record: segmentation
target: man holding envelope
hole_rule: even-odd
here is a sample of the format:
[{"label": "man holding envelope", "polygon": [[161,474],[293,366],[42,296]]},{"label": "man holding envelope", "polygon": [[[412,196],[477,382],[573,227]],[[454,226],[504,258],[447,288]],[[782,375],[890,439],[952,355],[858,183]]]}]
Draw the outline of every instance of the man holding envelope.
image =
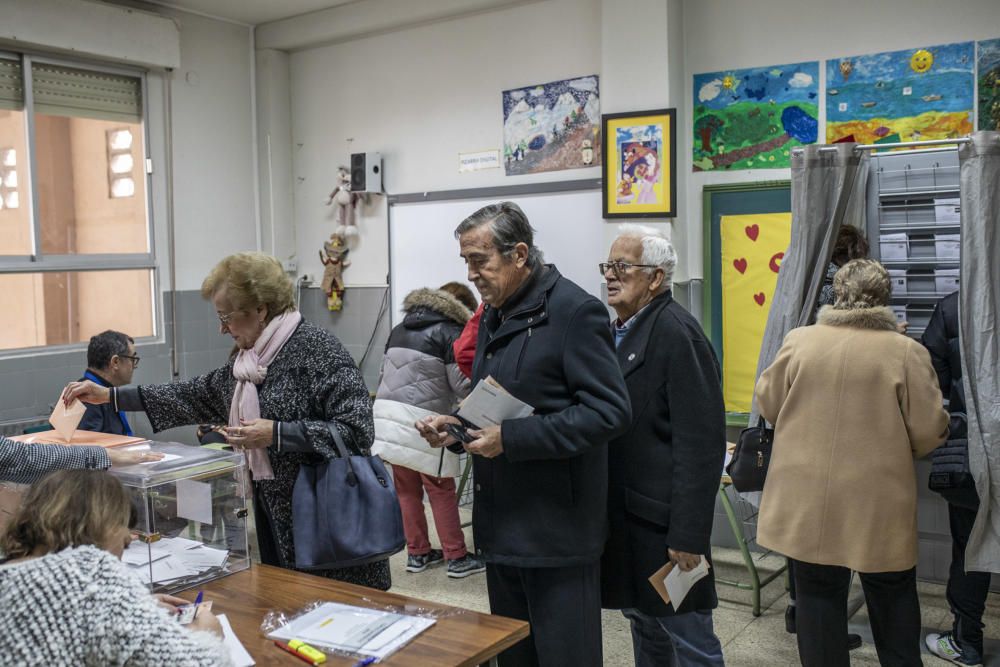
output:
[{"label": "man holding envelope", "polygon": [[[471,380],[476,388],[463,405],[474,427],[467,430],[465,449],[474,455],[474,501],[473,520],[476,555],[487,562],[487,584],[492,613],[531,621],[531,636],[498,656],[501,665],[572,665],[579,667],[602,665],[599,564],[607,527],[608,442],[625,430],[630,416],[625,384],[615,358],[604,305],[558,273],[557,267],[544,264],[525,215],[516,204],[507,202],[482,208],[460,224],[455,232],[472,281],[486,304],[481,319]],[[461,424],[456,416],[436,416],[417,423],[417,428],[432,446],[456,444],[446,427]]]},{"label": "man holding envelope", "polygon": [[[717,358],[699,323],[672,298],[670,286],[677,256],[668,240],[652,228],[626,225],[610,249],[608,261],[599,265],[608,285],[608,302],[618,316],[612,326],[618,357],[632,401],[632,422],[627,433],[610,444],[609,518],[611,531],[602,562],[602,600],[604,608],[621,609],[631,623],[636,666],[723,666],[722,646],[714,632],[711,610],[718,605],[711,570],[704,574],[705,562],[709,557],[715,498],[722,469],[725,447],[724,406]],[[694,584],[685,595],[675,587],[667,605],[649,580],[669,560],[675,570],[671,576]]]}]

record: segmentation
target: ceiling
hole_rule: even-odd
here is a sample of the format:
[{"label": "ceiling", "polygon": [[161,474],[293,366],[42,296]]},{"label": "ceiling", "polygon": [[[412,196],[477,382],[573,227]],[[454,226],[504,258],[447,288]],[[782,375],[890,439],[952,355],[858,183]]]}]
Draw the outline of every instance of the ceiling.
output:
[{"label": "ceiling", "polygon": [[157,4],[253,25],[261,24],[363,0],[147,0]]}]

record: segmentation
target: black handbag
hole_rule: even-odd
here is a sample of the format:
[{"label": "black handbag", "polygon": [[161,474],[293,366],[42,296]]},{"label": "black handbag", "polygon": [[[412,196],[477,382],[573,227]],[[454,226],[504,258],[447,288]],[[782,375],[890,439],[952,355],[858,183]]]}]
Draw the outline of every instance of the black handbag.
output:
[{"label": "black handbag", "polygon": [[382,460],[376,455],[350,456],[337,429],[328,423],[339,457],[314,465],[301,464],[292,494],[292,526],[296,569],[336,569],[360,565],[383,559],[401,550],[405,543],[401,511],[393,483]]},{"label": "black handbag", "polygon": [[764,418],[760,417],[757,426],[749,427],[742,430],[738,439],[734,453],[726,471],[730,478],[735,489],[740,492],[762,491],[771,457],[774,434],[773,429],[767,427]]},{"label": "black handbag", "polygon": [[938,493],[949,503],[967,509],[978,510],[979,500],[969,463],[966,414],[962,413],[952,413],[950,423],[948,440],[932,452],[931,471],[928,480],[928,488]]}]

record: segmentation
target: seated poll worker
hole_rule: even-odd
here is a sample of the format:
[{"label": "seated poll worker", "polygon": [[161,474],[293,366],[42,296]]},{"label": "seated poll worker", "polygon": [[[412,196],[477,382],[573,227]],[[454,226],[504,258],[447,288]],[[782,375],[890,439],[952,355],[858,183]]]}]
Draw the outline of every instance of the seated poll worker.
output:
[{"label": "seated poll worker", "polygon": [[53,444],[39,444],[23,443],[0,437],[0,482],[22,483],[29,484],[51,471],[63,469],[95,469],[104,470],[114,465],[128,465],[159,460],[164,456],[158,453],[134,451],[124,451],[96,446],[68,446]]},{"label": "seated poll worker", "polygon": [[116,477],[98,470],[65,470],[52,473],[37,482],[28,492],[0,541],[0,628],[0,665],[127,665],[135,667],[169,665],[216,667],[231,664],[218,618],[205,608],[200,608],[194,621],[185,627],[174,617],[185,600],[165,595],[151,595],[144,584],[119,561],[131,538],[130,529],[136,515],[128,494]]},{"label": "seated poll worker", "polygon": [[618,316],[612,327],[618,358],[631,399],[632,419],[629,430],[609,444],[609,509],[610,534],[601,564],[603,607],[621,610],[631,624],[635,662],[638,667],[724,665],[722,647],[713,629],[712,610],[718,605],[712,571],[692,588],[678,610],[664,602],[647,579],[668,561],[688,572],[709,556],[716,495],[725,453],[725,422],[719,363],[699,323],[672,298],[671,279],[678,258],[669,241],[655,229],[625,224],[600,269],[607,282],[608,302]]},{"label": "seated poll worker", "polygon": [[[474,283],[485,303],[478,334],[471,384],[491,376],[513,396],[533,406],[533,415],[468,432],[475,439],[464,445],[474,460],[474,501],[473,520],[476,554],[487,562],[487,585],[492,613],[531,621],[531,636],[499,655],[500,665],[601,666],[600,559],[606,537],[607,443],[625,430],[630,416],[626,388],[615,356],[604,305],[560,274],[555,266],[544,264],[526,216],[516,204],[506,202],[481,208],[455,229],[470,282]],[[416,424],[430,444],[440,447],[457,443],[445,428],[460,421],[452,416],[430,416]]]},{"label": "seated poll worker", "polygon": [[[90,381],[71,383],[64,392],[65,402],[77,398],[88,403],[111,403],[113,410],[145,411],[154,431],[194,424],[226,424],[226,439],[234,448],[245,451],[253,481],[254,509],[261,563],[294,569],[295,559],[292,531],[292,493],[300,465],[316,464],[339,455],[329,428],[336,429],[349,452],[357,454],[371,447],[374,431],[371,401],[359,369],[339,340],[327,331],[305,321],[295,306],[293,284],[277,259],[259,252],[245,252],[227,256],[216,265],[202,284],[201,295],[215,305],[222,334],[230,334],[239,350],[223,366],[197,378],[174,383],[108,389]],[[312,574],[384,590],[391,586],[388,558],[367,564],[330,570],[311,570]]]},{"label": "seated poll worker", "polygon": [[[104,387],[117,387],[130,384],[140,358],[136,353],[134,339],[119,331],[107,330],[90,338],[87,353],[87,368],[81,381],[89,380]],[[133,432],[124,411],[114,411],[109,404],[87,404],[85,413],[78,427],[84,430],[111,434],[131,436]]]}]

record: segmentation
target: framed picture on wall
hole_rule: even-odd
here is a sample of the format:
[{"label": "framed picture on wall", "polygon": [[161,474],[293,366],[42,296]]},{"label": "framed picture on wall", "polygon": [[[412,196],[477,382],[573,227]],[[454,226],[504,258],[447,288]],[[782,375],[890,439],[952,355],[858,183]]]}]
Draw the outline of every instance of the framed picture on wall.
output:
[{"label": "framed picture on wall", "polygon": [[662,109],[656,110],[602,115],[602,135],[604,144],[603,187],[603,217],[607,219],[622,218],[663,218],[676,216],[676,109]]}]

